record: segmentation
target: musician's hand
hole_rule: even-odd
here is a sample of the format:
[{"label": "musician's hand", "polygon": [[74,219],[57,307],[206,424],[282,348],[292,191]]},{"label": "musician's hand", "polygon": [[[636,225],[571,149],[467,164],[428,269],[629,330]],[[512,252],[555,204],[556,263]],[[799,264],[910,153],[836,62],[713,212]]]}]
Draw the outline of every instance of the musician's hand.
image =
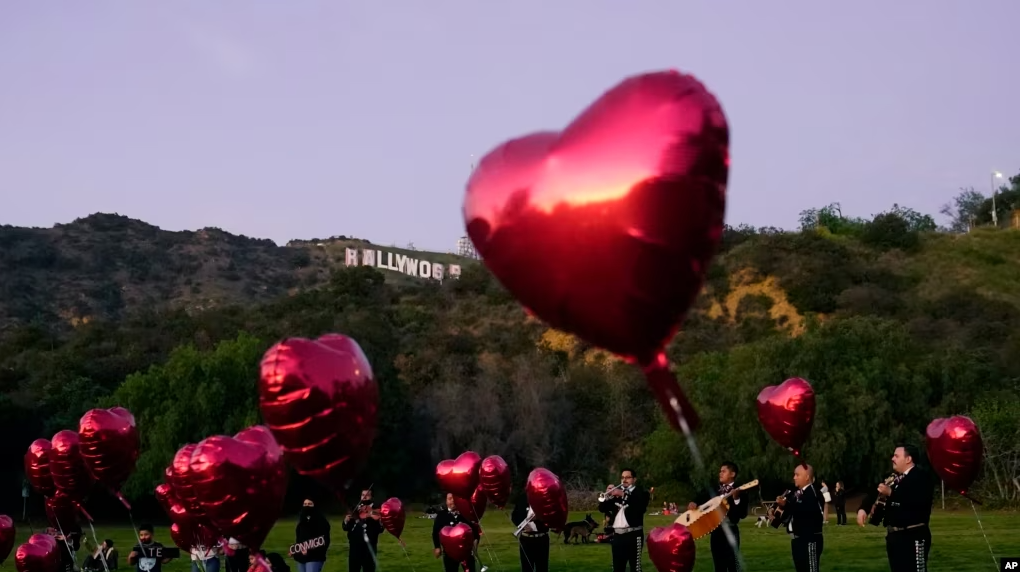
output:
[{"label": "musician's hand", "polygon": [[885,496],[890,496],[892,492],[891,488],[883,483],[878,485],[877,489],[879,493]]},{"label": "musician's hand", "polygon": [[687,509],[690,510],[697,510],[698,506],[697,504],[693,502],[689,502],[688,506],[687,504]]},{"label": "musician's hand", "polygon": [[617,489],[613,491],[613,492],[609,494],[614,497],[623,497],[625,493],[620,489]]},{"label": "musician's hand", "polygon": [[779,506],[784,507],[787,502],[787,501],[786,497],[779,497],[776,502]]},{"label": "musician's hand", "polygon": [[867,517],[867,513],[862,509],[857,512],[857,523],[860,527],[864,527]]},{"label": "musician's hand", "polygon": [[344,523],[348,523],[351,519],[353,517],[349,514],[345,516]]},{"label": "musician's hand", "polygon": [[434,555],[436,559],[440,558],[441,554],[441,549],[439,548],[435,548],[434,551]]},{"label": "musician's hand", "polygon": [[609,484],[611,485],[607,485],[606,490],[607,493],[614,489],[615,487],[615,485]]},{"label": "musician's hand", "polygon": [[739,489],[735,489],[732,491],[732,495],[731,495],[733,499],[738,499],[740,495],[740,491]]}]

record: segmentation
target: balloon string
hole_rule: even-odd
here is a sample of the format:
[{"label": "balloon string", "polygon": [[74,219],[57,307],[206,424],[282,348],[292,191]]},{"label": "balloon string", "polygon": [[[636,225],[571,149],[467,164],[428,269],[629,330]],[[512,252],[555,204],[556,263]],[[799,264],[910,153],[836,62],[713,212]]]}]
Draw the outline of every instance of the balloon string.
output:
[{"label": "balloon string", "polygon": [[98,550],[100,550],[100,554],[104,569],[106,572],[110,572],[106,560],[106,554],[102,552],[102,549],[99,541],[92,521],[90,519],[88,522],[91,530],[93,539]]},{"label": "balloon string", "polygon": [[131,509],[129,507],[128,511],[128,515],[135,535],[135,537],[138,542],[138,546],[140,550],[143,549],[142,543],[138,529],[135,523]]},{"label": "balloon string", "polygon": [[[524,556],[524,558],[527,562],[528,566],[531,571],[534,571],[535,567],[530,560],[523,546],[523,542],[521,536],[523,536],[523,532],[515,539],[518,541],[520,554]],[[505,508],[500,508],[501,512],[505,515],[512,525],[516,526],[513,522],[512,518],[510,514],[506,513]]]},{"label": "balloon string", "polygon": [[[480,535],[479,542],[479,546],[481,546],[485,536],[483,528],[481,524],[481,519],[475,509],[473,504],[471,504],[469,499],[469,504],[471,508],[471,512],[479,528]],[[502,566],[500,561],[493,553],[487,543],[484,547],[490,559],[490,563],[492,563],[502,570]]]},{"label": "balloon string", "polygon": [[57,528],[63,538],[63,543],[76,567],[77,567],[77,562],[76,553],[72,550],[65,533],[60,524],[59,520],[56,516],[56,513],[54,513],[54,519],[56,522]]},{"label": "balloon string", "polygon": [[363,539],[368,550],[371,556],[375,566],[376,570],[381,572],[381,568],[378,561],[375,551],[369,541],[367,530],[363,529]]},{"label": "balloon string", "polygon": [[398,538],[398,543],[401,547],[406,559],[411,567],[412,572],[417,572],[413,564],[406,549],[404,542]]},{"label": "balloon string", "polygon": [[980,529],[990,553],[993,561],[993,564],[996,570],[999,570],[998,561],[995,556],[994,552],[991,546],[983,527],[979,514],[976,509],[974,502],[972,500],[971,505]]}]

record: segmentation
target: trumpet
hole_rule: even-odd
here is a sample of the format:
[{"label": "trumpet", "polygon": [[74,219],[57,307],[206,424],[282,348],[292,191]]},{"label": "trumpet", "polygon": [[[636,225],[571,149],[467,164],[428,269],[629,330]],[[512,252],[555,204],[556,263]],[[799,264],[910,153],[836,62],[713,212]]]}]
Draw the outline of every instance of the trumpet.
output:
[{"label": "trumpet", "polygon": [[609,497],[609,493],[619,489],[624,488],[625,484],[621,483],[615,486],[611,489],[599,495],[598,500],[601,503],[606,501]]},{"label": "trumpet", "polygon": [[518,538],[526,527],[530,523],[537,517],[534,512],[529,506],[526,517],[516,529],[513,533],[514,538]]}]

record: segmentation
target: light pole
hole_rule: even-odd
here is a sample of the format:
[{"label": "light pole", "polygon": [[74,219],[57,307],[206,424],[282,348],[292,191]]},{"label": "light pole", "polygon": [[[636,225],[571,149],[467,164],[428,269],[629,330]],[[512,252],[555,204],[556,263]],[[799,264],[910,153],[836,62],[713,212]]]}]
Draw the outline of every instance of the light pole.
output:
[{"label": "light pole", "polygon": [[996,203],[995,198],[997,189],[995,183],[995,179],[1000,179],[1003,177],[1002,173],[997,171],[992,171],[990,179],[991,183],[992,199],[992,212],[993,226],[997,228],[998,227],[996,207]]}]

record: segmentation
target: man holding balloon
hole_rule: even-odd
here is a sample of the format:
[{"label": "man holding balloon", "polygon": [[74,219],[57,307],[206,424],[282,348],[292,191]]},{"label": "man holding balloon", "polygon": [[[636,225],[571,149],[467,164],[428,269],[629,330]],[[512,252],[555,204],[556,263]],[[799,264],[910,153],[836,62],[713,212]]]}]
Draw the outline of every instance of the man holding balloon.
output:
[{"label": "man holding balloon", "polygon": [[929,526],[933,502],[933,482],[928,472],[915,464],[915,459],[921,459],[917,447],[906,445],[896,448],[892,457],[893,470],[897,474],[891,486],[881,483],[863,504],[857,514],[858,525],[863,526],[879,496],[887,498],[884,522],[887,528],[886,546],[891,572],[911,571],[926,571],[931,544],[931,532]]}]

